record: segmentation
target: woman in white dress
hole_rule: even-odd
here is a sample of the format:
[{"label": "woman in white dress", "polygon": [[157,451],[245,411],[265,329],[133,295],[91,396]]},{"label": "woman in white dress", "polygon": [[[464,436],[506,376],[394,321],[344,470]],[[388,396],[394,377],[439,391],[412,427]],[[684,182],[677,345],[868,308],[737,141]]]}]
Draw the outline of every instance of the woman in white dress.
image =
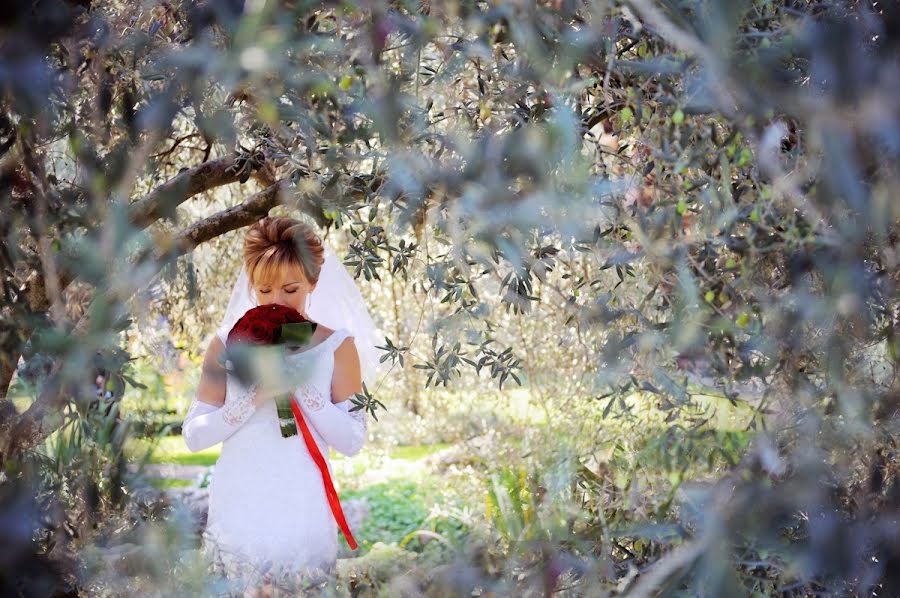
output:
[{"label": "woman in white dress", "polygon": [[[350,277],[309,225],[290,218],[265,218],[250,227],[244,239],[244,266],[233,291],[226,317],[206,352],[199,387],[184,421],[182,433],[189,450],[198,451],[220,442],[224,443],[210,483],[208,523],[202,537],[202,550],[215,564],[216,572],[246,592],[265,586],[308,587],[333,578],[338,545],[336,520],[326,496],[323,477],[300,434],[283,439],[273,396],[279,393],[278,382],[264,381],[246,388],[218,362],[232,324],[252,306],[273,303],[291,306],[315,324],[309,344],[286,358],[287,367],[304,367],[310,375],[293,391],[330,473],[329,446],[349,457],[361,450],[368,431],[364,409],[350,411],[352,394],[362,391],[363,369],[371,380],[373,326],[365,309],[348,303],[345,295],[353,295],[345,279],[325,285],[338,296],[312,295],[319,282],[326,256],[330,260],[328,277]],[[325,303],[320,313],[330,316],[330,323],[347,324],[330,329],[314,316],[310,300]],[[335,318],[335,302],[343,301],[342,316]],[[249,300],[240,294],[249,288]]]}]

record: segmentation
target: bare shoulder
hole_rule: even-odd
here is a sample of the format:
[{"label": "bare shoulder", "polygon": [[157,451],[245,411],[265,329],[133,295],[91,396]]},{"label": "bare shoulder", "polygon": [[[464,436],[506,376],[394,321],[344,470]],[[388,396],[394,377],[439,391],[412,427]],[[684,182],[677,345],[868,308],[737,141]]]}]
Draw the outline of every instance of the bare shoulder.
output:
[{"label": "bare shoulder", "polygon": [[223,369],[219,359],[223,352],[224,352],[225,346],[219,336],[216,333],[210,343],[205,354],[203,365],[204,370],[212,370]]},{"label": "bare shoulder", "polygon": [[339,342],[334,352],[336,360],[341,361],[345,361],[356,362],[358,365],[358,353],[354,343],[353,336],[348,335]]},{"label": "bare shoulder", "polygon": [[348,335],[340,341],[334,352],[334,369],[332,385],[332,402],[337,403],[346,400],[355,393],[362,392],[361,379],[361,366],[359,356],[352,336]]},{"label": "bare shoulder", "polygon": [[340,341],[337,347],[337,350],[342,350],[347,351],[350,347],[355,353],[355,348],[353,336],[348,334],[347,336]]}]

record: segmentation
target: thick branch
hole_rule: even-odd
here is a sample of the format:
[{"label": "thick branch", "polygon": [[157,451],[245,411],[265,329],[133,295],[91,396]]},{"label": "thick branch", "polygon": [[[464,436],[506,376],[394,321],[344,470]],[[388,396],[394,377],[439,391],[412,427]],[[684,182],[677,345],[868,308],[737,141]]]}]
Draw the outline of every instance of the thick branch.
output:
[{"label": "thick branch", "polygon": [[[209,161],[192,168],[183,171],[142,198],[129,205],[129,214],[132,222],[137,226],[146,227],[162,217],[174,215],[175,208],[193,196],[213,188],[239,181],[242,173],[238,156],[233,154],[216,160]],[[245,163],[245,168],[250,168],[249,163]]]},{"label": "thick branch", "polygon": [[242,203],[222,211],[197,222],[178,234],[175,241],[178,255],[186,254],[201,244],[228,232],[238,229],[251,224],[266,216],[271,209],[282,202],[287,183],[280,181],[255,194]]},{"label": "thick branch", "polygon": [[[236,155],[232,155],[206,162],[192,168],[186,169],[129,206],[129,214],[132,222],[136,225],[145,228],[163,216],[171,216],[178,205],[195,195],[214,188],[232,183],[242,179],[242,163],[245,168],[252,168],[250,161],[244,162]],[[35,271],[28,278],[23,286],[22,292],[28,297],[31,310],[37,312],[46,311],[49,307],[50,302],[47,296],[45,283],[41,272]],[[63,269],[60,273],[59,287],[64,291],[75,278],[77,274]],[[26,338],[32,333],[29,329],[22,332]]]}]

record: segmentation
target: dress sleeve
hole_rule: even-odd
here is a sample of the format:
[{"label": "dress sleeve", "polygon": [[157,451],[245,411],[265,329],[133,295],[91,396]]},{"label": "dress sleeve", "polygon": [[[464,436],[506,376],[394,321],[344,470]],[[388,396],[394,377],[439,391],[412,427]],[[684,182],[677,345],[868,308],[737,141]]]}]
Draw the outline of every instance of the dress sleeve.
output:
[{"label": "dress sleeve", "polygon": [[226,385],[226,396],[224,405],[220,408],[201,401],[194,397],[182,425],[182,435],[188,448],[192,452],[203,450],[224,441],[240,428],[256,410],[253,401],[256,395],[257,385],[243,386],[228,373]]},{"label": "dress sleeve", "polygon": [[361,450],[367,437],[367,421],[365,411],[361,408],[354,411],[349,411],[353,406],[352,401],[348,399],[336,404],[324,398],[319,390],[311,386],[301,386],[295,394],[303,412],[308,418],[324,440],[337,451],[347,456],[353,456]]},{"label": "dress sleeve", "polygon": [[[354,406],[350,398],[337,404],[333,403],[327,395],[315,385],[305,383],[296,388],[295,395],[303,412],[324,440],[337,451],[347,456],[353,456],[361,450],[367,437],[367,421],[365,411],[361,408],[354,411],[349,411]],[[337,345],[347,337],[353,337],[348,329],[339,329],[326,340],[330,345],[327,349],[333,351]]]}]

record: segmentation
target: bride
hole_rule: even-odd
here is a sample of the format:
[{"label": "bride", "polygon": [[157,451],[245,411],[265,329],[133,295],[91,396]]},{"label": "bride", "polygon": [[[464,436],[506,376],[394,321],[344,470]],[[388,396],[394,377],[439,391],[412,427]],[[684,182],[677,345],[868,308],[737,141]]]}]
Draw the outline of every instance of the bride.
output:
[{"label": "bride", "polygon": [[208,522],[200,546],[226,581],[244,590],[273,585],[319,584],[333,577],[338,546],[336,518],[340,517],[345,535],[347,529],[335,497],[330,504],[322,475],[300,434],[286,438],[281,435],[274,396],[280,392],[267,379],[246,388],[219,363],[230,328],[251,307],[273,303],[291,306],[313,323],[313,335],[304,349],[286,355],[286,366],[304,368],[309,374],[293,392],[330,474],[329,446],[349,457],[361,450],[368,432],[364,409],[350,410],[354,393],[361,392],[363,379],[370,386],[376,369],[375,328],[352,277],[309,225],[291,218],[267,217],[251,226],[244,237],[243,264],[221,325],[206,351],[198,389],[184,420],[181,434],[192,453],[223,442],[210,485]]}]

